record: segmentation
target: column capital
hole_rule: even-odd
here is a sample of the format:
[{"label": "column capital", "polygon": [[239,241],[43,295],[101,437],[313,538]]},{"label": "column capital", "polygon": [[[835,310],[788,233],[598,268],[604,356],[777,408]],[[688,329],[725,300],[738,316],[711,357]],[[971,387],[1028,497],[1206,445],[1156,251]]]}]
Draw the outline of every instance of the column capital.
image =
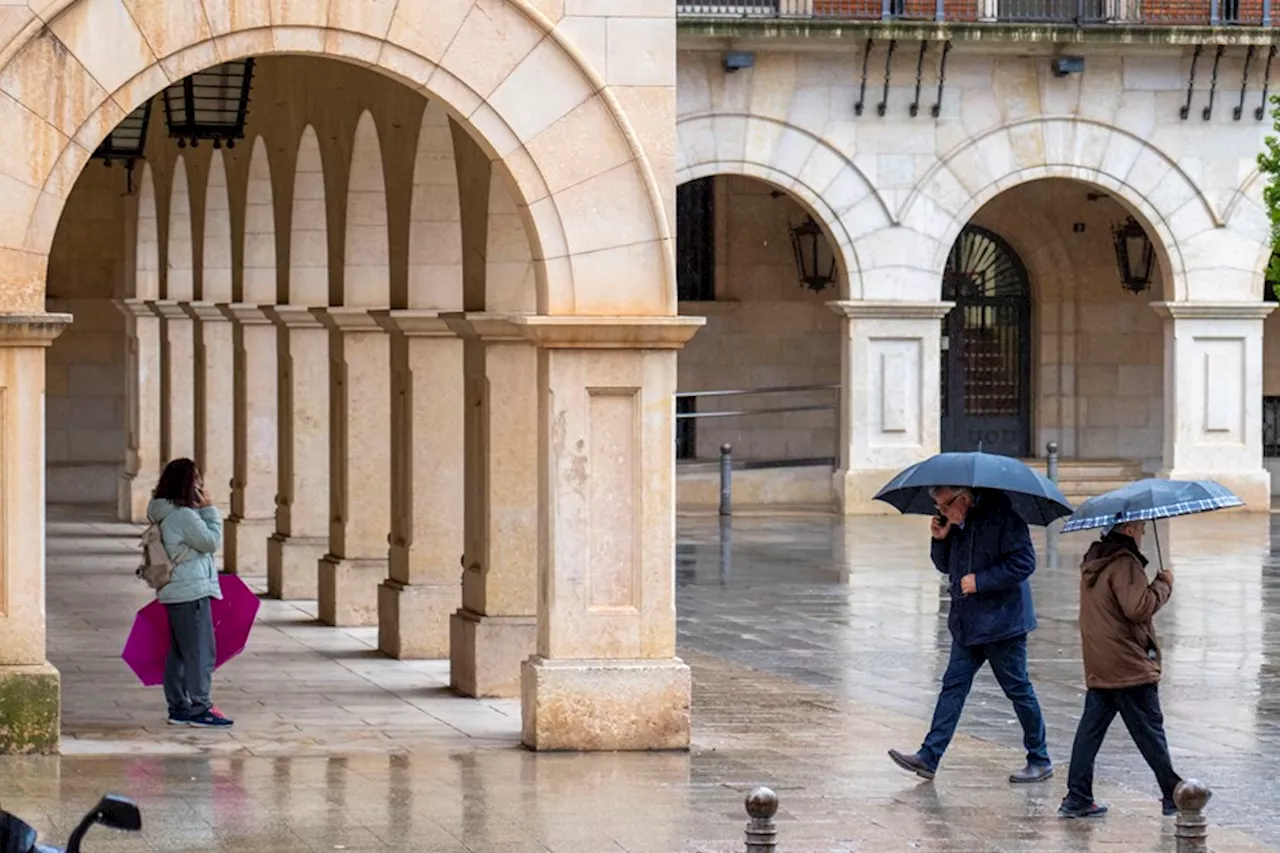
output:
[{"label": "column capital", "polygon": [[266,310],[267,306],[250,303],[220,303],[217,307],[221,314],[227,319],[243,326],[271,325],[272,321]]},{"label": "column capital", "polygon": [[311,309],[313,316],[331,330],[341,332],[379,332],[384,331],[369,309],[361,308],[337,306],[339,307],[317,308]]},{"label": "column capital", "polygon": [[320,320],[313,312],[313,307],[298,305],[281,304],[263,307],[263,310],[274,324],[288,328],[323,328],[324,324]]},{"label": "column capital", "polygon": [[462,338],[487,342],[528,343],[527,339],[515,324],[514,319],[524,315],[488,312],[445,312],[440,315],[454,334]]},{"label": "column capital", "polygon": [[64,313],[43,313],[0,314],[0,347],[18,347],[29,346],[48,347],[73,320],[73,315]]},{"label": "column capital", "polygon": [[185,320],[190,319],[184,308],[184,303],[174,300],[160,299],[162,300],[149,300],[147,304],[156,315],[166,320]]},{"label": "column capital", "polygon": [[156,312],[154,311],[150,302],[146,299],[129,297],[131,298],[120,298],[112,300],[115,305],[124,315],[142,318],[152,318],[156,316]]},{"label": "column capital", "polygon": [[230,317],[224,314],[219,305],[209,302],[198,302],[182,303],[181,307],[189,317],[204,323],[229,321]]},{"label": "column capital", "polygon": [[1257,302],[1230,302],[1218,303],[1196,302],[1156,302],[1149,305],[1162,317],[1169,319],[1224,320],[1263,320],[1277,307],[1275,303]]},{"label": "column capital", "polygon": [[706,322],[705,317],[669,316],[613,316],[609,317],[573,316],[520,315],[511,321],[524,337],[541,347],[553,349],[622,349],[635,350],[680,349]]},{"label": "column capital", "polygon": [[861,300],[840,300],[826,303],[827,307],[835,313],[850,319],[867,319],[940,320],[948,314],[954,306],[954,302],[867,301]]},{"label": "column capital", "polygon": [[459,334],[451,327],[443,312],[432,310],[415,310],[382,310],[370,312],[378,324],[388,332],[401,334],[407,337],[457,338]]}]

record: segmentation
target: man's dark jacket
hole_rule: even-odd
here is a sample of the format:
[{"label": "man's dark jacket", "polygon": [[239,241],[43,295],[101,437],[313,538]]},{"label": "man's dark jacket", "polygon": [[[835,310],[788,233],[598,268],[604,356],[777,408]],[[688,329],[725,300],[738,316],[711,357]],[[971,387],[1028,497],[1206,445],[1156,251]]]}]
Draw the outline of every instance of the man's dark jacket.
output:
[{"label": "man's dark jacket", "polygon": [[[1037,627],[1029,580],[1036,567],[1036,559],[1027,524],[1015,513],[1006,494],[994,492],[977,492],[975,505],[970,509],[963,528],[953,527],[946,539],[933,541],[931,554],[935,567],[949,578],[951,605],[948,624],[953,639],[962,646],[972,646],[1003,641],[1027,634]],[[961,578],[970,573],[975,574],[977,591],[967,596],[961,592]]]}]

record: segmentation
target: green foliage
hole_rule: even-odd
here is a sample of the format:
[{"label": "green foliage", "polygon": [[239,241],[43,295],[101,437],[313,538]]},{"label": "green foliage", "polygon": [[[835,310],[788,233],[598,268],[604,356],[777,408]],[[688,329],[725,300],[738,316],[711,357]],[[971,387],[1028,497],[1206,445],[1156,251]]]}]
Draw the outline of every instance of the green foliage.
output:
[{"label": "green foliage", "polygon": [[[1264,150],[1258,154],[1257,161],[1259,169],[1268,179],[1263,191],[1263,198],[1270,222],[1270,243],[1272,252],[1266,274],[1267,286],[1271,287],[1276,299],[1280,299],[1280,139],[1275,135],[1267,135],[1264,140]],[[1273,107],[1271,114],[1274,130],[1280,134],[1280,95],[1272,95],[1269,99]]]}]

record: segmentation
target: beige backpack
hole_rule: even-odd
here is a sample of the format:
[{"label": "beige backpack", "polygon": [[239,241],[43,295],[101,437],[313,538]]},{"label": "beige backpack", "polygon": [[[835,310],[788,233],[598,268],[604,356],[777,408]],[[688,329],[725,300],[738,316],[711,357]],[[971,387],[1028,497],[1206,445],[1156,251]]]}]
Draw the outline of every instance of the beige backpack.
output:
[{"label": "beige backpack", "polygon": [[149,523],[140,538],[143,561],[136,572],[137,577],[144,581],[151,589],[158,591],[171,582],[175,561],[171,560],[164,546],[159,523],[148,518]]}]

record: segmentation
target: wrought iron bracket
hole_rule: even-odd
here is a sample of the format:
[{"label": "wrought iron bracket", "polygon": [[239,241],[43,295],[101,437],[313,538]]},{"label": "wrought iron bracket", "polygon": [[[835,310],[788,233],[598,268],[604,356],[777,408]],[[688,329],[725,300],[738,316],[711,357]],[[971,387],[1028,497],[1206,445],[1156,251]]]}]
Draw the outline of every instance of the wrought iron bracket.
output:
[{"label": "wrought iron bracket", "polygon": [[940,116],[946,76],[947,59],[952,47],[952,41],[946,41],[943,46],[942,54],[939,67],[937,93],[936,101],[931,110],[931,114],[935,118]]},{"label": "wrought iron bracket", "polygon": [[1225,45],[1218,45],[1213,62],[1208,102],[1202,111],[1202,120],[1207,121],[1211,120],[1214,105],[1220,60],[1225,50]]},{"label": "wrought iron bracket", "polygon": [[923,67],[929,44],[927,41],[921,41],[917,64],[915,92],[913,101],[909,108],[909,115],[914,118],[918,115],[921,94]]},{"label": "wrought iron bracket", "polygon": [[865,44],[863,58],[861,80],[858,99],[854,105],[854,112],[856,116],[861,116],[864,110],[867,80],[868,76],[869,62],[874,46],[874,40],[868,39]]},{"label": "wrought iron bracket", "polygon": [[1272,44],[1269,48],[1264,74],[1264,84],[1259,105],[1254,112],[1255,120],[1262,121],[1266,114],[1266,106],[1268,102],[1270,75],[1272,62],[1277,52],[1277,45]]},{"label": "wrought iron bracket", "polygon": [[1248,48],[1243,68],[1242,81],[1239,102],[1237,106],[1233,109],[1233,120],[1238,121],[1242,118],[1247,90],[1249,73],[1250,67],[1254,57],[1255,51],[1255,46],[1251,45]]},{"label": "wrought iron bracket", "polygon": [[1189,116],[1194,91],[1194,87],[1196,72],[1198,61],[1203,49],[1203,44],[1197,44],[1194,51],[1190,71],[1187,90],[1187,96],[1185,104],[1180,109],[1180,118],[1185,121]]},{"label": "wrought iron bracket", "polygon": [[897,41],[895,39],[890,41],[888,50],[886,55],[884,83],[882,96],[882,100],[877,107],[877,114],[882,117],[886,114],[891,80],[893,54],[895,52]]}]

